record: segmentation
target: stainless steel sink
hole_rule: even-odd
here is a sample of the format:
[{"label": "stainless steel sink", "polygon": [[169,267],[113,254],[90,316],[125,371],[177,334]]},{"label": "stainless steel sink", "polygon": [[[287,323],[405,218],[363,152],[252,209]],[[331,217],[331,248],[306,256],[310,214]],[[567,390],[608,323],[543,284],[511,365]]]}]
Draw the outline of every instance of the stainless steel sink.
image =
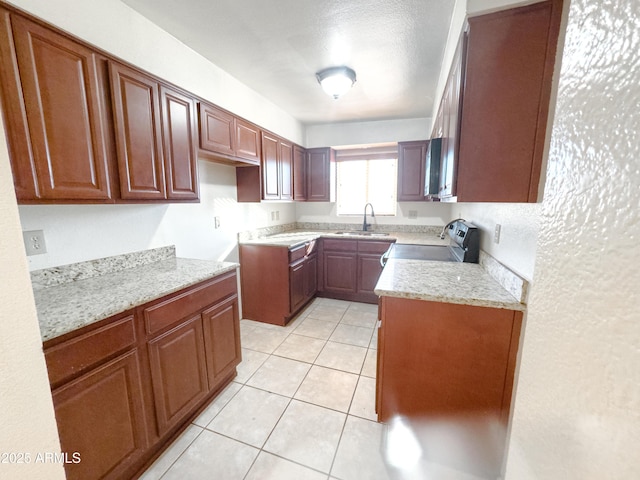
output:
[{"label": "stainless steel sink", "polygon": [[359,231],[347,231],[345,232],[336,232],[337,235],[354,236],[361,236],[382,237],[387,236],[390,234],[388,233],[379,232]]}]

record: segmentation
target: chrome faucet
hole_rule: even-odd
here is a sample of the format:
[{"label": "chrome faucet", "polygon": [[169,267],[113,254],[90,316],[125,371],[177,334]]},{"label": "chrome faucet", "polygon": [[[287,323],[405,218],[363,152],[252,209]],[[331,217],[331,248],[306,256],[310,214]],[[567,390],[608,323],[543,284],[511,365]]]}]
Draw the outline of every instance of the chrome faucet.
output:
[{"label": "chrome faucet", "polygon": [[367,203],[364,208],[363,230],[363,231],[367,231],[370,224],[367,223],[367,206],[371,206],[371,217],[375,217],[373,206],[371,203]]},{"label": "chrome faucet", "polygon": [[458,221],[462,221],[464,222],[465,220],[461,218],[458,218],[451,221],[444,226],[442,231],[440,235],[440,239],[444,240],[447,229],[454,223]]}]

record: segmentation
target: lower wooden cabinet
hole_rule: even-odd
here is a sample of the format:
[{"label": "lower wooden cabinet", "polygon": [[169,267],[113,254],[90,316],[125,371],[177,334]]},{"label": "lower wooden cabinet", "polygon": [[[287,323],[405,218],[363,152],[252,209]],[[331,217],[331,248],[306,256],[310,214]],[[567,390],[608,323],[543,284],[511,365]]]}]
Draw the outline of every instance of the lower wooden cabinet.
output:
[{"label": "lower wooden cabinet", "polygon": [[240,253],[243,317],[254,320],[283,326],[310,300],[315,296],[317,288],[317,266],[316,241],[310,241],[292,250],[284,246],[240,244]]},{"label": "lower wooden cabinet", "polygon": [[[45,342],[44,351],[50,379],[62,450],[70,460],[65,466],[68,479],[130,479],[188,425],[189,421],[235,376],[235,369],[241,359],[237,286],[237,276],[234,270],[116,316]],[[78,454],[80,461],[74,464],[74,453]]]},{"label": "lower wooden cabinet", "polygon": [[503,309],[435,302],[404,298],[381,297],[381,320],[378,335],[378,370],[376,394],[378,421],[391,422],[400,416],[419,432],[423,448],[431,454],[430,460],[451,465],[485,478],[499,476],[505,450],[514,375],[522,321],[522,312]]},{"label": "lower wooden cabinet", "polygon": [[[124,478],[128,467],[132,466],[143,454],[148,445],[143,404],[142,383],[137,349],[133,349],[53,391],[53,400],[62,450],[70,461],[65,465],[67,479]],[[74,459],[80,460],[74,464]]]},{"label": "lower wooden cabinet", "polygon": [[186,416],[208,392],[207,369],[205,357],[204,339],[202,321],[200,315],[196,315],[164,334],[149,341],[148,345],[150,366],[158,431],[162,434]]},{"label": "lower wooden cabinet", "polygon": [[208,379],[209,390],[213,390],[233,373],[241,357],[238,296],[234,295],[204,311],[202,317],[204,332],[204,340]]},{"label": "lower wooden cabinet", "polygon": [[377,303],[378,298],[373,291],[382,271],[380,263],[380,257],[389,247],[392,242],[388,241],[344,239],[323,239],[321,250],[322,267],[321,272],[321,283],[318,294],[321,296],[368,303]]}]

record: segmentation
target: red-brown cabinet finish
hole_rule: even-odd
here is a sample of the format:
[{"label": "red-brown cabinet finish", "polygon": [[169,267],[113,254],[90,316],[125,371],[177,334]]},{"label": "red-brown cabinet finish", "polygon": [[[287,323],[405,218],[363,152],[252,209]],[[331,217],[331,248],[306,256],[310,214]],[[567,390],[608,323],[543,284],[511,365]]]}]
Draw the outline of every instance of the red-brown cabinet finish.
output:
[{"label": "red-brown cabinet finish", "polygon": [[123,199],[161,200],[166,198],[164,165],[162,149],[159,86],[155,80],[126,66],[110,62],[110,70],[116,131],[116,142],[121,195]]},{"label": "red-brown cabinet finish", "polygon": [[207,378],[202,320],[200,315],[196,315],[164,334],[154,339],[149,341],[149,357],[156,410],[156,417],[160,435],[180,421],[191,411],[208,392],[208,382]]},{"label": "red-brown cabinet finish", "polygon": [[[65,200],[111,201],[107,152],[107,132],[102,113],[101,86],[99,77],[98,56],[94,51],[66,37],[17,15],[11,15],[10,26],[7,13],[3,11],[2,38],[3,100],[13,167],[19,200]],[[12,52],[11,25],[13,29],[15,57]],[[15,67],[17,62],[19,77]]]},{"label": "red-brown cabinet finish", "polygon": [[[241,281],[243,317],[254,320],[283,326],[295,316],[301,308],[315,296],[317,284],[316,278],[317,266],[316,241],[312,241],[291,250],[283,246],[240,244]],[[263,272],[269,272],[268,276]]]},{"label": "red-brown cabinet finish", "polygon": [[147,445],[138,354],[135,349],[118,357],[53,391],[53,400],[62,450],[72,459],[75,452],[80,454],[80,463],[65,463],[66,478],[82,480],[90,478],[103,478],[108,479],[121,478],[128,467],[142,455]]},{"label": "red-brown cabinet finish", "polygon": [[426,151],[429,142],[425,139],[424,141],[398,142],[398,176],[397,201],[420,201],[424,200],[424,190],[426,159]]},{"label": "red-brown cabinet finish", "polygon": [[212,105],[203,102],[199,102],[199,116],[200,148],[209,152],[218,153],[234,156],[235,154],[234,142],[235,136],[235,129],[234,116],[227,112]]},{"label": "red-brown cabinet finish", "polygon": [[249,122],[239,118],[235,118],[235,155],[256,165],[260,165],[261,155],[261,139],[260,137],[261,131],[259,127]]},{"label": "red-brown cabinet finish", "polygon": [[330,239],[322,239],[321,255],[322,263],[318,277],[320,281],[319,296],[376,304],[378,300],[374,290],[381,273],[380,257],[388,249],[392,242],[388,241],[344,239]]},{"label": "red-brown cabinet finish", "polygon": [[537,202],[538,194],[557,42],[562,9],[562,0],[550,0],[534,4],[470,18],[460,128],[459,164],[457,174],[457,200],[461,202]]},{"label": "red-brown cabinet finish", "polygon": [[202,314],[209,390],[213,390],[234,371],[241,359],[240,331],[239,316],[238,296],[234,295],[206,310]]},{"label": "red-brown cabinet finish", "polygon": [[279,176],[279,143],[278,138],[263,131],[262,136],[262,177],[263,185],[262,190],[263,194],[262,196],[264,200],[276,200],[280,199]]},{"label": "red-brown cabinet finish", "polygon": [[306,197],[307,201],[331,202],[335,201],[335,174],[335,154],[333,150],[329,148],[313,148],[306,150],[306,170],[307,178]]},{"label": "red-brown cabinet finish", "polygon": [[160,91],[163,132],[162,130],[165,173],[166,179],[167,198],[171,200],[197,200],[199,196],[199,188],[197,164],[197,143],[196,108],[195,99],[162,85]]},{"label": "red-brown cabinet finish", "polygon": [[307,177],[307,168],[305,156],[305,149],[297,145],[294,145],[293,150],[293,167],[292,165],[293,173],[293,199],[296,201],[306,201]]},{"label": "red-brown cabinet finish", "polygon": [[[434,302],[407,298],[382,297],[382,317],[379,332],[377,394],[378,421],[385,422],[399,415],[411,422],[417,419],[424,428],[421,437],[434,456],[441,455],[444,463],[453,461],[483,478],[494,477],[499,474],[505,449],[514,375],[522,321],[522,312],[495,308]],[[450,449],[446,451],[438,447],[443,437],[429,438],[430,420],[448,428]]]},{"label": "red-brown cabinet finish", "polygon": [[280,200],[293,200],[293,147],[291,143],[284,140],[285,139],[279,139],[279,175],[278,177],[280,181]]}]

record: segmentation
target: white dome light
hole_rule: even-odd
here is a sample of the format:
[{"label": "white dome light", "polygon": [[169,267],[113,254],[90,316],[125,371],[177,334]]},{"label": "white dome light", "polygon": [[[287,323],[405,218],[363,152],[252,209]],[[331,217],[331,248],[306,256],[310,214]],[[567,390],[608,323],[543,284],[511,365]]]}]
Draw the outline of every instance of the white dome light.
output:
[{"label": "white dome light", "polygon": [[325,92],[335,99],[348,92],[356,81],[356,76],[355,71],[348,67],[343,66],[324,69],[316,73],[316,77]]}]

